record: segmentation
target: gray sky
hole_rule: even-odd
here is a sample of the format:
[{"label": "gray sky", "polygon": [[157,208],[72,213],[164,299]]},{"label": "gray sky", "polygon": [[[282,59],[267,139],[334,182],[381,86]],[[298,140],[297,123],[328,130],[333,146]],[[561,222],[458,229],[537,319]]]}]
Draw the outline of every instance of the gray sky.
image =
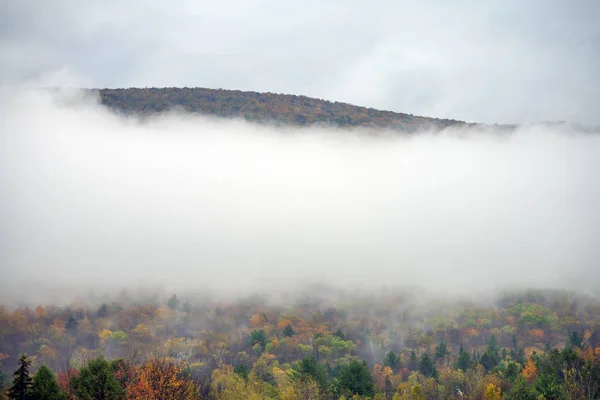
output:
[{"label": "gray sky", "polygon": [[183,0],[160,1],[0,0],[0,83],[21,83],[58,71],[77,78],[76,82],[95,87],[163,86],[196,86],[302,94],[415,114],[491,123],[530,122],[545,120],[569,120],[583,123],[600,124],[600,23],[600,3],[596,0],[466,1],[371,1],[343,0],[286,2],[274,0],[229,0],[214,2]]}]

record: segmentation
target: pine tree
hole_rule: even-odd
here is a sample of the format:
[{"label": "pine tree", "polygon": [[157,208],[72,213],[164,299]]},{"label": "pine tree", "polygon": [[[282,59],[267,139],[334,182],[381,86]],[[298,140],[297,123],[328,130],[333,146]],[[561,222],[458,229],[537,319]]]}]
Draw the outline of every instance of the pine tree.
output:
[{"label": "pine tree", "polygon": [[32,398],[36,400],[63,400],[66,398],[66,394],[61,390],[54,374],[51,369],[44,365],[42,365],[33,377],[33,384],[31,392],[32,394]]},{"label": "pine tree", "polygon": [[29,374],[29,367],[31,363],[28,359],[26,354],[22,354],[19,360],[19,365],[13,374],[13,378],[12,385],[9,389],[8,395],[9,399],[16,400],[24,400],[29,399],[32,382],[32,378]]},{"label": "pine tree", "polygon": [[397,372],[401,364],[401,360],[399,356],[393,351],[391,351],[386,354],[383,361],[384,365],[389,367],[395,372]]},{"label": "pine tree", "polygon": [[416,354],[414,350],[413,350],[410,358],[408,368],[412,371],[416,371],[418,368],[418,362]]},{"label": "pine tree", "polygon": [[82,368],[78,377],[73,380],[74,388],[78,398],[82,400],[116,400],[122,398],[123,390],[120,385],[113,372],[110,365],[103,357],[99,357],[90,361],[86,366]]},{"label": "pine tree", "polygon": [[286,337],[290,337],[294,336],[295,332],[291,324],[287,324],[283,331],[284,336]]},{"label": "pine tree", "polygon": [[447,348],[447,343],[443,340],[442,340],[435,349],[435,353],[434,354],[436,359],[444,360],[446,356],[450,354]]},{"label": "pine tree", "polygon": [[419,372],[425,376],[426,377],[431,377],[435,375],[436,374],[435,367],[431,358],[428,353],[423,353],[420,360],[419,367]]},{"label": "pine tree", "polygon": [[472,362],[471,363],[471,358],[468,353],[464,350],[462,343],[461,342],[461,346],[460,346],[458,358],[456,364],[456,368],[460,369],[466,372],[467,370],[471,368]]}]

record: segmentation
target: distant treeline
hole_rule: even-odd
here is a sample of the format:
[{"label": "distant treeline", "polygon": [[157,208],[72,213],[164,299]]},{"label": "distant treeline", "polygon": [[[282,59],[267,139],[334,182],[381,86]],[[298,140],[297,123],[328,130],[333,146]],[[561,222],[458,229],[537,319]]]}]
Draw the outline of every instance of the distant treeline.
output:
[{"label": "distant treeline", "polygon": [[233,90],[198,88],[189,88],[149,88],[103,89],[98,90],[102,104],[120,113],[130,114],[149,115],[175,109],[184,110],[188,112],[230,118],[241,118],[249,121],[279,125],[306,126],[315,125],[347,128],[388,129],[401,132],[413,132],[423,130],[440,130],[453,126],[475,126],[458,120],[430,118],[357,106],[345,103],[334,102],[303,96]]}]

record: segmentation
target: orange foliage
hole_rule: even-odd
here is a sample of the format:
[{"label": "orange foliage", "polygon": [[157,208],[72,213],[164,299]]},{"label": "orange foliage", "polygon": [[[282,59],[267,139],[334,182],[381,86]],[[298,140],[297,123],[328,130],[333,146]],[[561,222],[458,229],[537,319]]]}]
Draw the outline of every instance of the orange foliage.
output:
[{"label": "orange foliage", "polygon": [[262,313],[256,313],[252,315],[250,319],[250,323],[252,328],[264,327],[265,324],[266,326],[267,321],[266,316]]},{"label": "orange foliage", "polygon": [[198,396],[198,388],[191,379],[182,372],[183,364],[175,364],[165,360],[153,359],[135,368],[135,372],[133,380],[129,385],[127,392],[127,398],[130,400],[177,400],[196,399]]},{"label": "orange foliage", "polygon": [[285,327],[289,324],[291,324],[291,320],[286,318],[287,319],[282,319],[278,322],[277,327],[277,329],[281,330],[285,329]]},{"label": "orange foliage", "polygon": [[529,358],[523,370],[523,374],[525,378],[528,382],[531,382],[536,378],[538,370],[535,364],[531,358]]},{"label": "orange foliage", "polygon": [[539,341],[544,337],[544,331],[541,329],[533,329],[528,331],[528,334],[534,338],[534,340]]}]

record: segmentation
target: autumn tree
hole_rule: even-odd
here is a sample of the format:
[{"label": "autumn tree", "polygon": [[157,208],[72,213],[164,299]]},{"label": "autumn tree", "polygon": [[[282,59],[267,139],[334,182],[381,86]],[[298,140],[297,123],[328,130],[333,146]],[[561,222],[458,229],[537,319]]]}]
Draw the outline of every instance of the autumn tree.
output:
[{"label": "autumn tree", "polygon": [[501,398],[501,389],[494,384],[495,383],[491,383],[486,386],[484,394],[484,400],[500,400]]},{"label": "autumn tree", "polygon": [[39,400],[66,400],[66,394],[60,387],[54,374],[50,368],[44,365],[42,365],[34,375],[31,393],[32,395],[32,399]]},{"label": "autumn tree", "polygon": [[9,390],[8,395],[9,399],[16,400],[25,400],[29,398],[32,384],[32,379],[29,373],[29,368],[31,364],[26,354],[22,354],[19,360],[18,364],[18,368],[14,371],[12,384]]},{"label": "autumn tree", "polygon": [[127,397],[128,400],[186,400],[197,399],[198,395],[198,388],[190,378],[183,371],[183,363],[176,364],[164,359],[152,359],[139,366],[138,370],[133,382],[128,386]]}]

